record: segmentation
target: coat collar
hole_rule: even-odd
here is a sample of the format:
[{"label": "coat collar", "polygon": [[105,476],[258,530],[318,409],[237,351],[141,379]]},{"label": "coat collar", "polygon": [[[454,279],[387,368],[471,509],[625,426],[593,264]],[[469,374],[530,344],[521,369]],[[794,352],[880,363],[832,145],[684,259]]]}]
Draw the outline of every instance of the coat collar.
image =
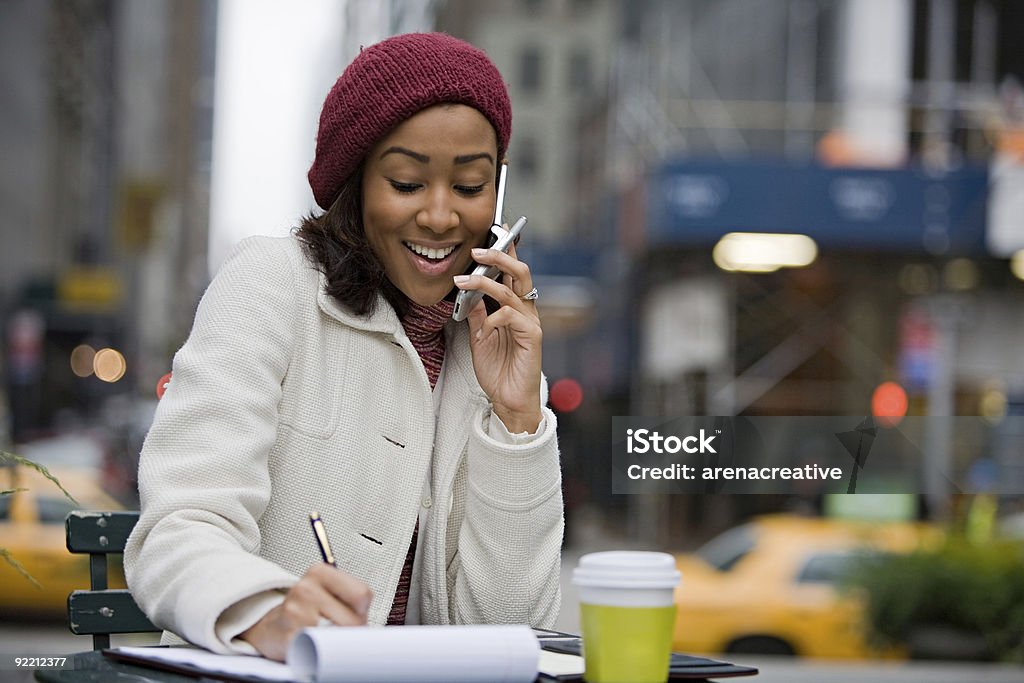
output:
[{"label": "coat collar", "polygon": [[319,273],[319,282],[317,290],[317,299],[320,309],[328,316],[350,327],[361,330],[385,333],[393,336],[402,328],[397,314],[381,293],[377,293],[377,304],[373,313],[365,316],[357,315],[343,307],[331,296],[326,291],[326,277],[323,273]]},{"label": "coat collar", "polygon": [[[326,292],[326,277],[319,272],[319,285],[317,291],[317,299],[319,307],[325,314],[347,326],[356,329],[387,334],[401,341],[406,337],[397,314],[381,293],[377,293],[377,305],[373,314],[365,316],[356,315],[342,306]],[[446,383],[453,379],[452,375],[457,376],[459,382],[474,400],[486,402],[488,398],[477,382],[471,356],[468,323],[451,321],[445,325],[446,343],[446,362],[449,374]],[[409,345],[412,354],[416,351]]]}]

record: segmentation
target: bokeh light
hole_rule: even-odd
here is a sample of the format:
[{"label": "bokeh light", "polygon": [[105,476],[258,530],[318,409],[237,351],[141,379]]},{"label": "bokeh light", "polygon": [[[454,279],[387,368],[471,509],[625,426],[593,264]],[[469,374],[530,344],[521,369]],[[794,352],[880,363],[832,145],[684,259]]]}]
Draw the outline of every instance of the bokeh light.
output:
[{"label": "bokeh light", "polygon": [[979,413],[991,423],[997,423],[1003,419],[1007,413],[1008,401],[1004,388],[1000,385],[993,384],[986,387],[981,395],[979,403]]},{"label": "bokeh light", "polygon": [[723,236],[712,250],[712,257],[718,267],[727,271],[758,272],[773,272],[781,268],[791,268],[808,266],[816,259],[818,251],[816,243],[809,236],[799,234],[745,233],[733,232]]},{"label": "bokeh light", "polygon": [[964,291],[976,288],[980,280],[980,274],[977,265],[969,258],[957,258],[948,262],[943,269],[943,280],[947,288],[953,291]]},{"label": "bokeh light", "polygon": [[116,382],[122,378],[126,371],[126,362],[124,356],[116,350],[109,348],[105,348],[96,352],[93,362],[93,369],[96,375],[100,380],[111,383]]},{"label": "bokeh light", "polygon": [[1020,250],[1013,254],[1010,261],[1010,268],[1015,277],[1024,281],[1024,250]]},{"label": "bokeh light", "polygon": [[552,386],[550,392],[550,400],[551,404],[558,412],[567,413],[575,410],[581,405],[583,398],[583,391],[581,386],[576,380],[569,378],[564,378],[555,382]]},{"label": "bokeh light", "polygon": [[76,376],[84,378],[93,374],[94,370],[93,365],[96,352],[92,347],[86,344],[82,344],[75,347],[72,351],[70,357],[70,363],[72,371]]},{"label": "bokeh light", "polygon": [[156,394],[158,399],[162,398],[172,377],[172,373],[168,372],[161,376],[157,383],[156,388]]},{"label": "bokeh light", "polygon": [[871,403],[873,416],[882,426],[891,427],[896,426],[907,413],[908,405],[908,398],[904,389],[895,382],[887,381],[879,385],[873,392]]},{"label": "bokeh light", "polygon": [[901,289],[907,294],[914,296],[924,295],[934,290],[937,283],[937,276],[932,266],[918,263],[911,263],[903,266],[899,271],[898,280]]}]

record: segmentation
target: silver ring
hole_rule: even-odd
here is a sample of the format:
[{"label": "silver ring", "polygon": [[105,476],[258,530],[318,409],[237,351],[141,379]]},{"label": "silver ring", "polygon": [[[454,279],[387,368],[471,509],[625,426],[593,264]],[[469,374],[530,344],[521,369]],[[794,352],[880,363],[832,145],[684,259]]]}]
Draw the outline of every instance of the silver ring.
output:
[{"label": "silver ring", "polygon": [[534,287],[528,292],[520,297],[524,301],[533,301],[539,298],[539,293],[536,287]]}]

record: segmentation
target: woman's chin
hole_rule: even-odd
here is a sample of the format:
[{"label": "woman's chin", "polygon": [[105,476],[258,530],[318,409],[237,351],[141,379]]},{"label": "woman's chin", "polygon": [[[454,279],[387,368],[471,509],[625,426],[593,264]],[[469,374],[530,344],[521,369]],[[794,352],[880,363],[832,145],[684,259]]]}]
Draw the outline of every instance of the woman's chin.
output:
[{"label": "woman's chin", "polygon": [[[405,293],[408,299],[420,306],[427,307],[431,307],[437,304],[444,299],[448,298],[449,292],[440,291],[430,292],[425,292],[421,291],[413,294]],[[454,301],[454,293],[450,298]]]}]

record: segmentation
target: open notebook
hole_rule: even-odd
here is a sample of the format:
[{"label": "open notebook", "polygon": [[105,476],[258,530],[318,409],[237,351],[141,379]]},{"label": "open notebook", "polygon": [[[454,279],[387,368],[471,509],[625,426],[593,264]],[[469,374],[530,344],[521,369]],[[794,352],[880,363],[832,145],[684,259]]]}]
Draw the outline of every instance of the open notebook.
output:
[{"label": "open notebook", "polygon": [[304,629],[295,639],[289,649],[286,663],[279,663],[259,657],[223,655],[188,647],[123,647],[104,651],[105,656],[128,662],[223,680],[332,683],[402,681],[449,683],[529,683],[537,678],[540,649],[536,636],[528,626],[468,626],[322,627]]},{"label": "open notebook", "polygon": [[[139,665],[222,680],[261,683],[272,682],[333,683],[389,681],[511,683],[542,681],[581,681],[584,667],[579,636],[523,626],[403,626],[399,627],[323,627],[306,629],[295,639],[284,664],[253,656],[220,655],[190,647],[122,647],[103,651],[107,657]],[[670,668],[670,681],[756,675],[757,669],[716,660],[673,653]]]}]

